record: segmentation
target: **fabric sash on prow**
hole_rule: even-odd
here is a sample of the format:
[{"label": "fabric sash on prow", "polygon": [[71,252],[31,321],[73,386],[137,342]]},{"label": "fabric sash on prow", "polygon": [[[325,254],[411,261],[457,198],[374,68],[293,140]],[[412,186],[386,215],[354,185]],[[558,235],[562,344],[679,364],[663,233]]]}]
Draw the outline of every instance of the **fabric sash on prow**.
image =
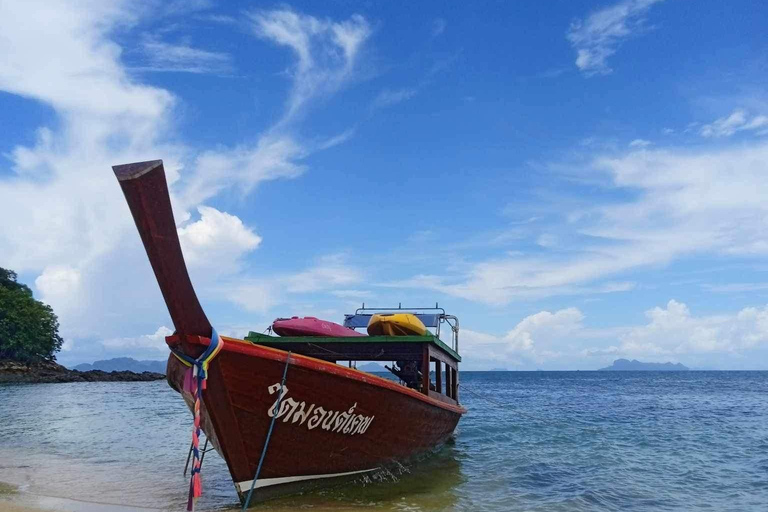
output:
[{"label": "fabric sash on prow", "polygon": [[174,218],[162,160],[155,160],[114,166],[112,168],[120,184],[142,240],[177,333],[207,337],[212,336],[212,327],[199,302],[189,277],[181,249]]}]

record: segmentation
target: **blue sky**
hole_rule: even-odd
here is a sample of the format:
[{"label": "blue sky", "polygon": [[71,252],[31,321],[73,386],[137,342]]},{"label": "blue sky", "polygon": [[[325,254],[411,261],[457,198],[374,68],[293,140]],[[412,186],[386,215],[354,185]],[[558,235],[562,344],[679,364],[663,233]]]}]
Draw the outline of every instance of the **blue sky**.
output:
[{"label": "blue sky", "polygon": [[2,2],[0,12],[0,266],[11,268],[58,312],[66,344],[58,360],[68,364],[121,355],[157,359],[166,355],[163,337],[172,327],[110,165],[162,157],[168,171],[179,231],[198,294],[220,333],[240,336],[266,327],[277,316],[314,315],[337,321],[360,304],[425,306],[437,302],[462,320],[462,348],[466,369],[594,369],[620,357],[728,369],[768,369],[768,184],[768,37],[768,11],[762,2],[637,0],[616,2],[378,3],[132,2]]}]

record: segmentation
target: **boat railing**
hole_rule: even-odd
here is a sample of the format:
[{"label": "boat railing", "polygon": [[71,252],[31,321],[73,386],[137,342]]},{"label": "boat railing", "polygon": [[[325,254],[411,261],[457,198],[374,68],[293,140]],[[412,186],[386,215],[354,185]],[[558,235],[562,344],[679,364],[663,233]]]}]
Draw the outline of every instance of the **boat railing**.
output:
[{"label": "boat railing", "polygon": [[345,315],[344,326],[352,329],[363,328],[367,327],[369,321],[371,316],[377,313],[390,313],[394,312],[414,314],[428,328],[432,328],[436,331],[434,334],[444,342],[448,341],[440,337],[441,331],[441,326],[446,323],[450,328],[451,332],[450,347],[458,354],[459,321],[456,316],[446,314],[445,310],[436,303],[434,307],[416,307],[418,308],[402,307],[401,303],[396,307],[366,307],[364,302],[361,308],[357,308],[354,314],[349,314]]}]

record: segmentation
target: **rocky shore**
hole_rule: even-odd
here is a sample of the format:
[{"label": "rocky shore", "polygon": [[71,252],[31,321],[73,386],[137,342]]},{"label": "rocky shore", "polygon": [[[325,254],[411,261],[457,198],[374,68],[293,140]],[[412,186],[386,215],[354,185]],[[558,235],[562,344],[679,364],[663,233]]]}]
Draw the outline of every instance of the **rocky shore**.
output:
[{"label": "rocky shore", "polygon": [[106,372],[98,370],[82,371],[70,370],[52,361],[46,361],[28,364],[14,361],[0,360],[0,383],[54,383],[77,382],[111,382],[124,381],[128,382],[149,381],[165,379],[165,375],[159,373],[149,372],[136,373],[129,371],[120,371]]}]

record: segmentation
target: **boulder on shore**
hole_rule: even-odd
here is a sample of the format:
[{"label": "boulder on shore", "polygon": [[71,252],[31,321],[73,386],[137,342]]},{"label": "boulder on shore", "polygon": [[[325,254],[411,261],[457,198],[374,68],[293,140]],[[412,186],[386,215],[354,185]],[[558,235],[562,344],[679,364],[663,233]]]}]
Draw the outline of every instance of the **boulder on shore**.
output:
[{"label": "boulder on shore", "polygon": [[165,375],[153,372],[146,372],[138,373],[127,371],[106,372],[99,370],[84,371],[70,370],[52,361],[44,361],[33,363],[25,363],[7,360],[0,360],[0,383],[54,383],[77,382],[112,382],[125,381],[129,382],[150,381],[165,379]]}]

